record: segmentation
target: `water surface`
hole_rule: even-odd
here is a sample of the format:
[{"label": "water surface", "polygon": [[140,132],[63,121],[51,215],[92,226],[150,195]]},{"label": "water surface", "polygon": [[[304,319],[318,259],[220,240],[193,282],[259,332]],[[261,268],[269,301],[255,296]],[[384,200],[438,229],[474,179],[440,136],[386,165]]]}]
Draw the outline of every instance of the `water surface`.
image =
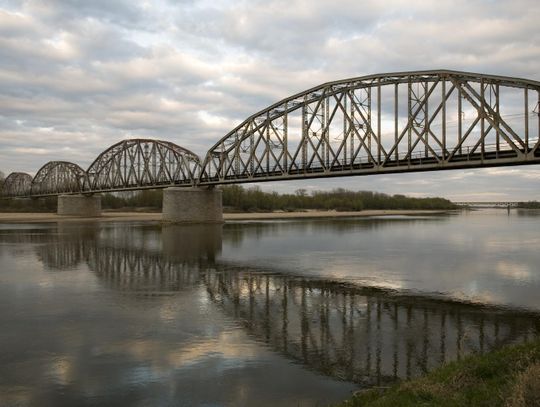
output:
[{"label": "water surface", "polygon": [[425,373],[445,362],[536,337],[540,329],[540,252],[540,217],[532,211],[487,210],[445,216],[239,222],[218,226],[176,226],[153,223],[101,223],[97,222],[19,225],[0,225],[0,405],[72,406],[111,405],[156,406],[302,406],[325,405],[342,400],[361,387],[386,384]]}]

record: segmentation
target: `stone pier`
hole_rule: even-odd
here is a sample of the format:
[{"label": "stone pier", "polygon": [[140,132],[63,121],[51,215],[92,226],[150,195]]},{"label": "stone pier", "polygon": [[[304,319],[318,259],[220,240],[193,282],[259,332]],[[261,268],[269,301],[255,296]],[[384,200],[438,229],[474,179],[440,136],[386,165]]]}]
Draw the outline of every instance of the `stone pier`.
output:
[{"label": "stone pier", "polygon": [[223,222],[222,200],[222,190],[191,187],[182,188],[178,187],[164,189],[163,198],[162,220],[166,222],[179,223],[219,223]]},{"label": "stone pier", "polygon": [[101,197],[98,195],[58,195],[57,215],[68,216],[93,217],[97,217],[101,216]]}]

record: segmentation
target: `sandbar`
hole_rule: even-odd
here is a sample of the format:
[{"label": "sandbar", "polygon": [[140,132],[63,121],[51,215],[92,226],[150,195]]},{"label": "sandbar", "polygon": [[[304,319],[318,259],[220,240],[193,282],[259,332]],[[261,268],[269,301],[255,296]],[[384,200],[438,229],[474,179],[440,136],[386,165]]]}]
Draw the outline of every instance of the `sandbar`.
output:
[{"label": "sandbar", "polygon": [[[286,219],[319,218],[365,217],[374,216],[391,216],[402,215],[406,216],[423,215],[434,215],[450,212],[446,210],[366,210],[350,212],[324,211],[282,212],[260,213],[224,213],[224,221],[261,220]],[[104,211],[100,217],[86,217],[62,216],[52,213],[0,213],[0,223],[38,223],[91,221],[108,222],[131,221],[155,221],[159,222],[163,219],[161,213],[157,212],[108,212]]]}]

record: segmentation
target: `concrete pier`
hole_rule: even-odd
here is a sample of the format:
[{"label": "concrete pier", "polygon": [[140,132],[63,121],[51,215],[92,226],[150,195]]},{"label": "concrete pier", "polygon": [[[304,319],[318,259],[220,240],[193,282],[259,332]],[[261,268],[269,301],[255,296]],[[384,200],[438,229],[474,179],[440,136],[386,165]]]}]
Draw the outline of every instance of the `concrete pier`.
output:
[{"label": "concrete pier", "polygon": [[222,200],[222,191],[217,189],[193,188],[187,188],[172,187],[164,190],[163,197],[162,219],[166,222],[179,223],[219,223],[223,222]]},{"label": "concrete pier", "polygon": [[57,215],[66,216],[97,217],[101,216],[101,197],[98,195],[58,195]]}]

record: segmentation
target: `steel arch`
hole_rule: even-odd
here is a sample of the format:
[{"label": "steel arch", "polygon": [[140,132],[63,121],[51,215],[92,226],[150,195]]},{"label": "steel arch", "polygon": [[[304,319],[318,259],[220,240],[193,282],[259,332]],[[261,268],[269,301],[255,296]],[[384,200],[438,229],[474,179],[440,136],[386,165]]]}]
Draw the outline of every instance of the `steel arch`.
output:
[{"label": "steel arch", "polygon": [[66,161],[51,161],[46,164],[37,172],[32,181],[31,190],[32,195],[37,196],[54,195],[64,193],[75,193],[82,192],[86,177],[86,173],[79,165]]},{"label": "steel arch", "polygon": [[159,140],[139,139],[128,139],[115,144],[99,155],[87,171],[87,181],[84,190],[94,192],[150,188],[168,185],[192,185],[199,175],[201,165],[199,157],[192,152],[173,143]]},{"label": "steel arch", "polygon": [[[531,128],[540,128],[540,82],[517,78],[444,70],[434,70],[372,75],[326,83],[289,97],[253,115],[230,132],[211,148],[205,158],[198,184],[204,185],[298,178],[311,178],[327,176],[360,175],[389,172],[418,171],[486,166],[540,163],[539,134],[532,134]],[[518,115],[521,123],[514,123]]]},{"label": "steel arch", "polygon": [[4,181],[2,192],[5,197],[22,197],[30,195],[31,189],[32,178],[29,174],[21,172],[13,172],[8,175]]}]

